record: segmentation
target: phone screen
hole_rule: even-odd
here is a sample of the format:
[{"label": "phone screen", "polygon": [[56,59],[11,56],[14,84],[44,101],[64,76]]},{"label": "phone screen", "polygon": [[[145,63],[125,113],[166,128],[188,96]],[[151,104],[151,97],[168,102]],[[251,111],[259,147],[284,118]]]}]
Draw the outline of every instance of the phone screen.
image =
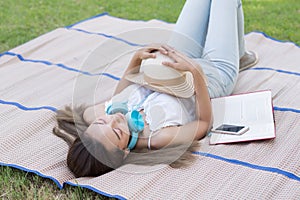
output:
[{"label": "phone screen", "polygon": [[224,124],[215,129],[221,131],[234,132],[236,133],[243,129],[245,126],[241,126],[231,125]]}]

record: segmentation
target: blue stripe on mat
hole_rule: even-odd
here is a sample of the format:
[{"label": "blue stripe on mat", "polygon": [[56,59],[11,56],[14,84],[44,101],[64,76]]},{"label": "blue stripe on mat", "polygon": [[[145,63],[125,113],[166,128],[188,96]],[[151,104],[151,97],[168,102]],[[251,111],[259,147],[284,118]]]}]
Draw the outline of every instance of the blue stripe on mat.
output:
[{"label": "blue stripe on mat", "polygon": [[103,33],[96,32],[92,32],[85,30],[77,28],[74,28],[74,26],[75,26],[82,23],[96,18],[101,17],[108,15],[108,14],[109,13],[105,12],[103,13],[102,13],[92,17],[86,19],[73,24],[65,27],[66,29],[73,30],[88,34],[97,35],[105,37],[110,39],[114,39],[125,43],[131,46],[141,46],[139,47],[145,46],[145,45],[134,43],[118,37],[111,35],[110,35]]},{"label": "blue stripe on mat", "polygon": [[33,170],[20,166],[13,164],[8,164],[0,162],[0,166],[3,166],[15,168],[23,171],[33,173],[41,177],[49,179],[55,182],[56,185],[57,183],[57,185],[61,190],[63,187],[64,186],[60,184],[58,180],[51,176],[48,176],[43,174],[38,171]]},{"label": "blue stripe on mat", "polygon": [[273,109],[277,111],[285,112],[289,112],[300,113],[300,110],[299,109],[287,108],[280,107],[274,106]]},{"label": "blue stripe on mat", "polygon": [[[63,64],[59,63],[53,63],[49,61],[43,60],[37,60],[24,58],[22,55],[16,53],[10,52],[3,52],[5,53],[0,53],[0,57],[5,55],[18,57],[17,58],[21,61],[23,62],[27,62],[38,63],[43,64],[51,66],[56,66],[63,69],[79,73],[90,76],[97,76],[101,75],[106,76],[115,80],[120,80],[120,78],[111,74],[107,73],[91,73],[87,71],[83,71],[75,68],[69,67]],[[279,73],[282,73],[292,75],[300,76],[300,73],[298,72],[287,71],[287,70],[276,69],[265,67],[253,67],[255,68],[250,68],[247,70],[266,70],[275,71]]]},{"label": "blue stripe on mat", "polygon": [[[253,33],[257,33],[261,34],[265,37],[271,39],[271,40],[283,43],[290,43],[295,45],[295,46],[300,48],[300,46],[297,44],[293,42],[289,41],[278,40],[278,39],[272,37],[261,31],[252,31]],[[247,35],[251,33],[250,31],[249,33],[245,34]]]},{"label": "blue stripe on mat", "polygon": [[57,111],[57,108],[49,106],[33,107],[28,107],[24,106],[19,103],[15,102],[5,101],[0,99],[0,104],[9,105],[15,106],[16,107],[22,110],[28,111],[41,110],[45,109],[48,110],[55,112]]},{"label": "blue stripe on mat", "polygon": [[74,186],[79,187],[77,186],[91,190],[102,195],[112,198],[121,199],[119,200],[123,200],[127,199],[119,195],[114,195],[103,192],[91,186],[87,185],[75,184],[71,182],[68,181],[64,183],[67,184],[71,186]]},{"label": "blue stripe on mat", "polygon": [[297,181],[300,182],[300,177],[294,174],[287,171],[282,170],[278,168],[262,166],[253,164],[246,162],[234,159],[230,159],[216,155],[203,152],[193,152],[194,154],[199,155],[206,157],[212,158],[218,160],[224,161],[232,164],[239,165],[250,168],[254,169],[268,172],[275,173],[285,176],[289,178]]},{"label": "blue stripe on mat", "polygon": [[75,72],[90,76],[99,76],[101,75],[106,76],[115,80],[120,80],[120,78],[111,74],[107,73],[92,73],[85,71],[80,70],[75,68],[69,67],[63,64],[59,63],[53,63],[49,61],[43,60],[37,60],[24,58],[22,55],[16,53],[10,52],[5,52],[1,54],[0,53],[0,57],[6,55],[10,56],[14,56],[18,58],[20,61],[25,62],[37,63],[44,64],[50,66],[54,66],[67,70],[74,72]]},{"label": "blue stripe on mat", "polygon": [[68,28],[69,30],[73,30],[89,34],[102,36],[107,38],[109,39],[113,39],[119,41],[120,41],[127,44],[131,46],[135,46],[142,47],[146,45],[144,44],[140,44],[131,42],[121,38],[111,35],[105,34],[106,33],[90,32],[82,29],[74,28]]},{"label": "blue stripe on mat", "polygon": [[298,72],[294,72],[285,70],[277,69],[266,67],[256,67],[252,68],[249,68],[249,70],[264,70],[275,71],[281,73],[292,75],[300,76],[300,73]]}]

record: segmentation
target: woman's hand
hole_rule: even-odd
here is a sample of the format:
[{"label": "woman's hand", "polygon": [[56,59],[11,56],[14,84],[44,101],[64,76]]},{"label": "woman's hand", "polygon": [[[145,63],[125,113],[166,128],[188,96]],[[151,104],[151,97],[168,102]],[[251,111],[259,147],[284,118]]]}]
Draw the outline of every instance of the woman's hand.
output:
[{"label": "woman's hand", "polygon": [[119,93],[125,88],[131,84],[133,83],[127,80],[126,81],[125,75],[137,73],[139,72],[142,61],[142,60],[150,58],[155,58],[156,56],[155,51],[158,51],[166,53],[166,50],[162,48],[162,46],[158,44],[154,44],[138,49],[133,56],[128,67],[127,68],[124,73],[123,76],[119,82],[119,83],[114,94],[118,94]]},{"label": "woman's hand", "polygon": [[140,65],[143,59],[144,60],[150,58],[156,58],[156,56],[155,52],[158,51],[162,52],[167,53],[165,49],[161,47],[163,46],[159,44],[151,44],[151,45],[144,47],[136,51],[136,52],[133,57],[131,61],[131,67],[136,67],[140,66]]},{"label": "woman's hand", "polygon": [[157,45],[149,45],[151,46],[147,46],[140,49],[136,51],[135,55],[134,53],[134,58],[137,59],[142,60],[150,58],[155,58],[156,56],[154,52],[158,50],[160,47]]},{"label": "woman's hand", "polygon": [[[207,84],[207,82],[205,74],[204,74],[200,65],[192,60],[192,59],[183,54],[171,47],[167,45],[162,45],[162,46],[160,49],[160,52],[165,55],[166,55],[175,61],[173,62],[169,62],[165,61],[161,63],[164,65],[173,68],[177,70],[184,71],[190,71],[193,75],[194,76],[200,76],[204,81],[206,86]],[[162,51],[161,48],[162,48],[164,50]]]},{"label": "woman's hand", "polygon": [[[183,54],[179,52],[173,48],[167,45],[162,45],[163,52],[160,48],[160,51],[161,53],[169,57],[175,61],[173,62],[166,62],[166,61],[162,63],[164,65],[173,68],[177,70],[184,71],[192,71],[195,67],[195,65],[199,65],[196,63],[191,59]],[[196,68],[200,68],[199,66]]]}]

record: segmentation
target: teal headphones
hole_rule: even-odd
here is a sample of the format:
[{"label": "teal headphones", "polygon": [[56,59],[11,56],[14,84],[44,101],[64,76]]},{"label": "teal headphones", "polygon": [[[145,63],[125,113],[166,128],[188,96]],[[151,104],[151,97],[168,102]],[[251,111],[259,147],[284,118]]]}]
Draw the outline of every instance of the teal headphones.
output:
[{"label": "teal headphones", "polygon": [[127,102],[113,102],[107,106],[105,111],[108,115],[109,114],[121,113],[125,115],[128,125],[131,136],[131,138],[128,145],[128,149],[130,150],[134,148],[136,144],[138,139],[138,135],[144,128],[144,121],[142,115],[136,110],[135,110],[128,112]]}]

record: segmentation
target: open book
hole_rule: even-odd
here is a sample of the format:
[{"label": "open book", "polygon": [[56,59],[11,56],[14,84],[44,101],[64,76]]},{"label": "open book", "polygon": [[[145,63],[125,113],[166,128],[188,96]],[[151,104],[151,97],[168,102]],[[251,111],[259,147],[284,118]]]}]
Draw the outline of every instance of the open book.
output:
[{"label": "open book", "polygon": [[248,141],[266,139],[270,139],[275,138],[275,125],[273,113],[273,107],[272,100],[271,91],[261,91],[257,92],[235,95],[212,99],[212,106],[214,118],[213,127],[218,127],[223,124],[240,125],[249,127],[249,130],[244,133],[240,135],[225,134],[215,133],[211,133],[210,140],[210,144],[215,144],[228,143]]}]

